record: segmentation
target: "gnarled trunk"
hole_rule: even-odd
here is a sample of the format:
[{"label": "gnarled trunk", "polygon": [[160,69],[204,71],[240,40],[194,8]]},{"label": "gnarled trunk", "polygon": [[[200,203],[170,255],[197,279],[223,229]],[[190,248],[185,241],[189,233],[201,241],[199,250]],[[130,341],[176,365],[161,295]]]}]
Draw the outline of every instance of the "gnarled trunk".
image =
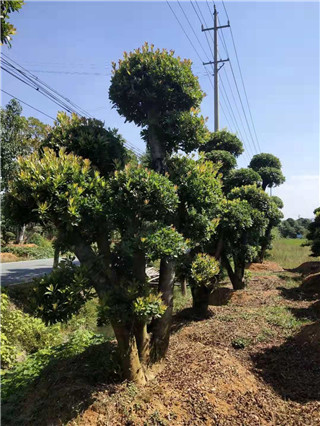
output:
[{"label": "gnarled trunk", "polygon": [[26,225],[22,225],[17,227],[16,236],[16,244],[22,244],[24,240],[25,231],[26,229]]},{"label": "gnarled trunk", "polygon": [[127,324],[121,325],[123,324],[113,323],[112,324],[118,344],[124,378],[130,381],[132,381],[138,384],[144,385],[146,381],[145,375],[140,362],[135,336],[133,332]]},{"label": "gnarled trunk", "polygon": [[150,358],[150,339],[147,330],[147,324],[144,322],[139,321],[135,323],[134,330],[140,361],[145,365],[149,364]]},{"label": "gnarled trunk", "polygon": [[205,318],[208,316],[208,312],[209,298],[211,291],[207,287],[203,286],[192,286],[191,288],[193,300],[193,311],[196,317],[201,318]]},{"label": "gnarled trunk", "polygon": [[228,275],[231,282],[234,290],[237,290],[242,289],[245,287],[245,283],[243,279],[244,273],[244,268],[237,266],[237,262],[235,262],[235,271],[233,271],[230,263],[229,260],[226,255],[222,256],[223,263],[227,270]]},{"label": "gnarled trunk", "polygon": [[160,265],[159,287],[159,292],[161,292],[163,301],[167,307],[165,312],[162,317],[155,320],[153,326],[153,332],[151,346],[151,359],[154,363],[164,358],[168,348],[170,335],[173,307],[173,292],[175,273],[175,265],[174,261],[162,259]]}]

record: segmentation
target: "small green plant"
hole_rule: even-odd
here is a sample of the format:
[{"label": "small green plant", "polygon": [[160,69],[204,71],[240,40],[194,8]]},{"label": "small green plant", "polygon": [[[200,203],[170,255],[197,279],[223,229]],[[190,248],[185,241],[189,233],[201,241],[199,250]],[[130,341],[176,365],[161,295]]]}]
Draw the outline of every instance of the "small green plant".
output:
[{"label": "small green plant", "polygon": [[1,297],[1,356],[3,368],[10,368],[20,359],[28,354],[32,353],[52,345],[62,343],[63,339],[59,325],[48,327],[39,319],[29,315],[16,308],[12,303],[7,295],[3,293]]},{"label": "small green plant", "polygon": [[243,349],[248,346],[251,342],[251,339],[244,337],[237,337],[233,339],[231,343],[233,348],[236,349]]}]

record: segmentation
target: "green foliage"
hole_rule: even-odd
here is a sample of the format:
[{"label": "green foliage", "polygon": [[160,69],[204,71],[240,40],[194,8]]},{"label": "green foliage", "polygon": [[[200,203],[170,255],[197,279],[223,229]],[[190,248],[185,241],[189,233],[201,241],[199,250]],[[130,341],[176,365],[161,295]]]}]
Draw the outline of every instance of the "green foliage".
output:
[{"label": "green foliage", "polygon": [[121,231],[131,234],[137,232],[137,227],[142,225],[145,221],[151,222],[163,221],[163,218],[174,214],[178,204],[178,198],[175,187],[166,176],[160,175],[152,170],[146,169],[139,165],[128,164],[124,170],[115,172],[110,182],[110,186],[112,193],[113,216],[116,223]]},{"label": "green foliage", "polygon": [[[208,138],[209,132],[205,124],[205,119],[200,115],[197,109],[191,109],[191,111],[173,112],[162,115],[159,119],[159,124],[156,128],[157,137],[162,141],[162,146],[165,151],[170,154],[179,150],[189,153],[199,148]],[[142,131],[142,138],[148,143],[148,130],[146,129]]]},{"label": "green foliage", "polygon": [[37,246],[33,247],[18,246],[8,245],[4,247],[2,247],[2,252],[11,253],[17,256],[22,258],[35,259],[41,259],[53,257],[54,251],[52,246],[49,242],[48,246],[38,247]]},{"label": "green foliage", "polygon": [[10,188],[8,196],[8,202],[12,216],[25,223],[40,221],[53,223],[66,235],[80,227],[82,231],[89,238],[93,238],[96,227],[97,221],[105,216],[108,197],[107,186],[105,181],[98,173],[93,171],[89,160],[78,157],[73,154],[66,154],[65,149],[60,149],[58,157],[53,150],[45,148],[42,156],[35,152],[28,157],[20,157],[18,161],[20,169]]},{"label": "green foliage", "polygon": [[256,184],[259,186],[262,182],[261,178],[259,174],[253,170],[248,168],[240,168],[242,169],[231,170],[224,182],[224,187],[225,185],[226,192],[230,192],[233,188]]},{"label": "green foliage", "polygon": [[21,357],[52,345],[61,343],[63,339],[59,326],[47,327],[42,321],[27,314],[16,308],[11,302],[9,298],[6,294],[2,293],[1,298],[1,352],[2,366],[8,368],[12,367]]},{"label": "green foliage", "polygon": [[316,208],[314,212],[315,216],[314,221],[309,224],[307,236],[308,242],[309,243],[307,244],[311,246],[311,256],[315,257],[320,256],[320,208]]},{"label": "green foliage", "polygon": [[220,212],[220,206],[223,195],[222,194],[221,183],[218,174],[218,165],[213,163],[202,158],[198,161],[185,157],[173,157],[168,162],[170,180],[177,185],[177,189],[180,201],[177,220],[179,232],[183,234],[185,238],[190,240],[189,246],[194,246],[205,241],[208,241],[214,233],[218,225]]},{"label": "green foliage", "polygon": [[252,159],[248,167],[258,172],[262,179],[262,185],[263,189],[270,187],[278,186],[286,181],[281,171],[281,163],[278,158],[271,154],[265,153],[256,154]]},{"label": "green foliage", "polygon": [[116,322],[126,324],[131,327],[135,321],[141,322],[150,322],[154,318],[159,318],[165,312],[166,308],[161,299],[161,295],[155,294],[148,285],[136,282],[132,282],[128,287],[125,283],[112,289],[106,294],[105,299],[100,301],[100,305],[98,309],[98,325],[100,326],[112,322]]},{"label": "green foliage", "polygon": [[295,220],[291,218],[287,218],[289,219],[284,220],[280,223],[278,228],[279,228],[280,233],[283,238],[297,238],[298,233],[299,234],[304,237],[305,237],[308,231],[308,227],[309,227],[312,221],[312,220],[304,218],[299,218]]},{"label": "green foliage", "polygon": [[53,339],[51,342],[51,346],[39,350],[35,353],[28,356],[25,361],[18,364],[11,370],[2,375],[2,397],[4,402],[13,396],[17,399],[28,385],[32,384],[44,369],[50,364],[57,367],[61,360],[73,357],[81,353],[90,346],[101,344],[105,341],[104,337],[85,330],[79,330],[74,332],[66,343],[58,344]]},{"label": "green foliage", "polygon": [[153,45],[146,43],[141,48],[129,53],[124,53],[123,59],[118,61],[118,66],[113,62],[113,74],[109,91],[109,97],[117,111],[129,121],[141,126],[149,125],[149,114],[152,110],[157,114],[166,114],[170,112],[178,112],[187,111],[199,105],[203,97],[198,80],[193,74],[191,68],[191,61],[173,57],[174,51],[155,49]]},{"label": "green foliage", "polygon": [[275,156],[271,154],[267,153],[260,153],[262,154],[257,154],[253,156],[250,162],[249,167],[258,172],[259,174],[259,170],[264,167],[269,167],[279,169],[281,169],[282,166],[280,160]]},{"label": "green foliage", "polygon": [[72,262],[73,258],[68,258],[61,261],[58,266],[49,274],[35,280],[35,313],[44,320],[47,325],[69,320],[73,315],[78,313],[80,309],[88,300],[94,296],[92,289],[92,285],[87,277],[85,268],[77,266]]},{"label": "green foliage", "polygon": [[145,322],[146,323],[150,322],[152,318],[158,318],[162,316],[165,312],[167,308],[163,302],[161,298],[161,294],[156,295],[151,293],[147,296],[143,297],[138,297],[133,303],[133,311],[135,318],[139,321]]},{"label": "green foliage", "polygon": [[145,234],[147,235],[141,238],[142,246],[145,250],[150,260],[154,260],[159,259],[165,257],[169,259],[173,259],[178,257],[182,255],[188,248],[188,241],[186,241],[182,235],[177,232],[174,228],[170,227],[164,227],[152,233]]},{"label": "green foliage", "polygon": [[201,286],[210,287],[216,282],[216,278],[220,270],[219,266],[219,262],[213,257],[205,253],[198,253],[195,257],[191,265],[190,277],[189,279],[191,285],[196,287]]},{"label": "green foliage", "polygon": [[238,157],[244,151],[242,142],[238,138],[236,135],[229,132],[225,130],[221,130],[210,134],[209,141],[205,145],[200,148],[201,151],[208,152],[219,150],[227,151],[235,157]]},{"label": "green foliage", "polygon": [[216,163],[220,162],[220,167],[219,172],[222,173],[223,177],[225,177],[230,171],[236,167],[237,163],[237,161],[234,155],[233,156],[230,152],[223,150],[213,150],[205,153],[205,158],[210,161],[214,163]]},{"label": "green foliage", "polygon": [[117,129],[105,129],[103,122],[95,119],[88,119],[84,117],[80,117],[73,113],[70,117],[65,112],[59,112],[54,127],[42,144],[42,148],[47,147],[53,149],[58,155],[61,148],[65,148],[67,153],[71,152],[78,156],[89,159],[92,165],[97,167],[102,176],[106,176],[118,168],[122,168],[133,156],[132,152],[125,148],[125,141],[118,133]]},{"label": "green foliage", "polygon": [[1,44],[5,44],[11,47],[11,37],[16,33],[16,29],[9,21],[9,14],[16,11],[19,11],[24,3],[24,0],[6,0],[1,2]]}]

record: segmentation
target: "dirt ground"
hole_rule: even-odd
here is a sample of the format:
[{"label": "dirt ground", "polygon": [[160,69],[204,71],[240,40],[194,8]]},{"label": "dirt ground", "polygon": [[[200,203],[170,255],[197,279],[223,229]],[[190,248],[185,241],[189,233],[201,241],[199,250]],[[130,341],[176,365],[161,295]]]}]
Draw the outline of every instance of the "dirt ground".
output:
[{"label": "dirt ground", "polygon": [[[210,307],[211,318],[201,321],[192,321],[189,308],[176,315],[173,325],[169,351],[160,373],[143,388],[130,383],[106,382],[102,379],[93,385],[88,378],[77,379],[70,365],[61,367],[58,380],[49,375],[43,378],[25,401],[23,407],[25,424],[40,425],[99,426],[135,425],[139,426],[160,425],[195,426],[200,425],[243,426],[274,425],[293,426],[320,425],[320,312],[317,298],[303,293],[300,288],[301,274],[285,272],[279,265],[273,264],[268,266],[251,268],[252,276],[248,288],[233,293],[227,305]],[[86,362],[82,357],[73,361],[75,371],[85,367]]]},{"label": "dirt ground", "polygon": [[319,312],[313,309],[316,300],[304,297],[298,287],[301,281],[299,274],[279,273],[284,270],[278,265],[269,263],[251,268],[251,271],[264,271],[265,275],[253,275],[248,288],[233,294],[228,305],[211,307],[212,316],[209,320],[188,323],[181,320],[181,314],[174,325],[175,332],[171,339],[170,348],[163,371],[143,389],[132,385],[120,384],[110,390],[97,393],[93,404],[69,424],[76,425],[233,425],[320,425],[320,331]]}]

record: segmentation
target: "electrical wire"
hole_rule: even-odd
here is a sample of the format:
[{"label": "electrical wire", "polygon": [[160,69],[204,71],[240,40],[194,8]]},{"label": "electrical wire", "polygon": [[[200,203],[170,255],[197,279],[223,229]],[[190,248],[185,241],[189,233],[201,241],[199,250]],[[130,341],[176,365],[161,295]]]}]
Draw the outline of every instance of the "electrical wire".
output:
[{"label": "electrical wire", "polygon": [[15,96],[7,92],[1,88],[0,90],[4,93],[11,97],[11,98],[15,99],[31,108],[44,115],[53,120],[55,120],[55,118],[36,108],[24,101],[23,101]]}]

